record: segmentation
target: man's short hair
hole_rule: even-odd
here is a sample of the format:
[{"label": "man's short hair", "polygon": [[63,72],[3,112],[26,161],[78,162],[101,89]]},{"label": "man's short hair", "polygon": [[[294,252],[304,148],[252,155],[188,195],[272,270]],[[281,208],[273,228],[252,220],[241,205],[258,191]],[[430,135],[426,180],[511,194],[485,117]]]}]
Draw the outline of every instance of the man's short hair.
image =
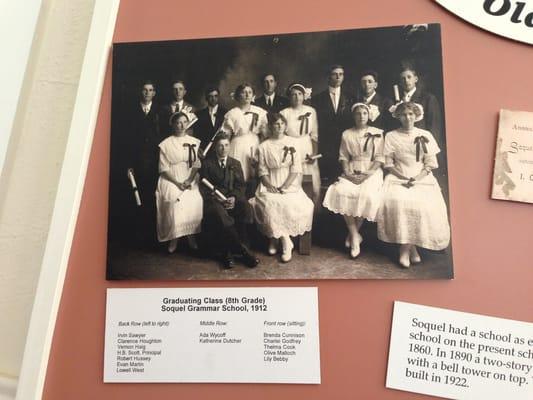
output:
[{"label": "man's short hair", "polygon": [[207,88],[204,93],[205,97],[207,98],[207,97],[211,92],[216,91],[218,95],[219,94],[220,94],[219,88],[214,86],[211,86]]},{"label": "man's short hair", "polygon": [[366,69],[368,70],[364,70],[360,75],[360,79],[361,79],[365,76],[372,76],[377,83],[379,77],[377,71],[370,69]]},{"label": "man's short hair", "polygon": [[332,65],[328,68],[327,73],[330,74],[333,70],[338,69],[342,69],[344,72],[344,68],[345,69],[343,65],[338,64],[334,64]]},{"label": "man's short hair", "polygon": [[141,89],[146,85],[152,85],[152,86],[156,91],[156,86],[154,82],[151,80],[147,79],[142,81],[141,80],[140,89]]},{"label": "man's short hair", "polygon": [[416,76],[418,76],[418,72],[413,60],[403,60],[400,64],[400,69],[399,74],[400,74],[406,71],[411,71]]},{"label": "man's short hair", "polygon": [[187,87],[184,81],[184,80],[177,78],[173,78],[175,79],[172,79],[171,83],[171,87],[178,83],[180,83],[185,87],[183,88],[187,89]]},{"label": "man's short hair", "polygon": [[227,140],[230,141],[231,139],[231,135],[223,131],[220,131],[216,136],[214,140],[214,145],[217,145],[219,141],[223,140]]},{"label": "man's short hair", "polygon": [[276,82],[277,82],[277,78],[276,74],[272,73],[273,72],[269,72],[264,74],[261,76],[261,83],[263,83],[266,78],[266,77],[271,76],[273,77]]}]

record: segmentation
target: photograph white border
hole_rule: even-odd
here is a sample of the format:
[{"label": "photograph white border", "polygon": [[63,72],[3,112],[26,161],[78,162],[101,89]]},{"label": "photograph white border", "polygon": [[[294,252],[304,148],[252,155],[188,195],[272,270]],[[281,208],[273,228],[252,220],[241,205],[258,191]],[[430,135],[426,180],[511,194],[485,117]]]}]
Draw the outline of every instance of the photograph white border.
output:
[{"label": "photograph white border", "polygon": [[59,305],[80,205],[101,97],[108,59],[110,54],[116,19],[118,12],[119,0],[95,0],[94,8],[73,114],[50,227],[30,321],[16,396],[17,400],[32,400],[41,399]]}]

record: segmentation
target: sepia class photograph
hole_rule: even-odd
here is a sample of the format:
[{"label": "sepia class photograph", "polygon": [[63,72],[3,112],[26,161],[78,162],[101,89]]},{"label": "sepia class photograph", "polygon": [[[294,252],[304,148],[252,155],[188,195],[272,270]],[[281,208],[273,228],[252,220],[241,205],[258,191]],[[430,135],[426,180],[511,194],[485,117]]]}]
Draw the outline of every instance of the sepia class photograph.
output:
[{"label": "sepia class photograph", "polygon": [[107,280],[425,279],[453,279],[444,104],[444,91],[440,24],[421,24],[390,27],[302,33],[274,33],[270,35],[113,44],[113,66],[107,262]]}]

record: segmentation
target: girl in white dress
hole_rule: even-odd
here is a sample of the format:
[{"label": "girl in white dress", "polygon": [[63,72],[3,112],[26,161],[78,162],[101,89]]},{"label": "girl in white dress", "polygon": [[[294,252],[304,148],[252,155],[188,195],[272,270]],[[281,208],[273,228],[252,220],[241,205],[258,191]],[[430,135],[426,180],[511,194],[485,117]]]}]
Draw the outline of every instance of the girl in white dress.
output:
[{"label": "girl in white dress", "polygon": [[364,220],[374,221],[381,202],[383,179],[383,172],[382,167],[384,163],[383,150],[383,130],[367,125],[370,111],[368,105],[361,103],[356,103],[351,107],[355,122],[355,127],[343,131],[339,153],[339,160],[342,166],[343,173],[337,182],[329,186],[323,202],[324,207],[336,213],[343,215],[349,232],[346,241],[346,247],[350,247],[350,254],[353,259],[359,255],[362,238],[359,232]]},{"label": "girl in white dress", "polygon": [[287,135],[295,139],[295,146],[301,158],[304,175],[311,175],[312,179],[313,193],[313,202],[317,204],[320,192],[320,175],[317,161],[309,158],[317,153],[318,143],[318,126],[316,110],[313,107],[303,104],[306,94],[306,89],[302,84],[295,83],[289,86],[288,92],[290,103],[290,107],[283,109],[280,113],[284,116],[287,121]]},{"label": "girl in white dress", "polygon": [[259,145],[259,161],[258,174],[260,181],[254,198],[249,200],[254,210],[254,216],[260,230],[265,236],[270,237],[269,254],[274,255],[276,251],[277,239],[281,239],[282,249],[281,261],[286,262],[291,260],[293,245],[290,236],[297,236],[311,230],[314,206],[312,202],[302,189],[298,178],[302,171],[302,166],[300,156],[294,146],[294,140],[286,135],[287,123],[284,117],[280,114],[269,114],[269,127],[271,131],[271,137]]},{"label": "girl in white dress", "polygon": [[260,140],[259,136],[265,137],[267,125],[267,112],[263,109],[252,104],[254,96],[254,91],[250,84],[244,83],[235,88],[234,99],[238,102],[238,106],[233,108],[226,113],[221,130],[231,135],[230,151],[229,156],[240,161],[243,170],[245,181],[247,181],[254,176],[254,169],[256,164],[257,150]]},{"label": "girl in white dress", "polygon": [[201,165],[197,153],[201,140],[186,134],[189,123],[189,118],[185,113],[179,112],[171,115],[170,122],[174,133],[160,143],[159,171],[160,175],[156,192],[157,218],[157,233],[159,242],[169,241],[168,250],[170,254],[176,250],[178,238],[187,236],[191,248],[198,249],[193,235],[200,232],[203,213],[203,200],[198,187],[198,178],[197,173]]},{"label": "girl in white dress", "polygon": [[431,171],[438,167],[436,155],[441,152],[431,132],[414,127],[414,123],[423,117],[423,112],[416,103],[406,102],[398,105],[393,116],[399,119],[402,127],[386,134],[384,145],[385,168],[389,173],[385,179],[383,201],[377,216],[378,230],[378,238],[383,241],[400,244],[399,264],[407,269],[411,263],[419,263],[421,259],[416,246],[434,250],[443,250],[449,245],[450,233],[446,206],[438,183]]}]

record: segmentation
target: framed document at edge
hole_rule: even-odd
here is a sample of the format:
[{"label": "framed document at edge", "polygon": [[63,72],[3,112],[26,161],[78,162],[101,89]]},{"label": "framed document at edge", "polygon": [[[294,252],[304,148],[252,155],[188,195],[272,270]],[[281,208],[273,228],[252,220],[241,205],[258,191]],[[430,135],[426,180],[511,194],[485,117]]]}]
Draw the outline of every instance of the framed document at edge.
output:
[{"label": "framed document at edge", "polygon": [[96,0],[93,13],[73,114],[50,227],[34,302],[22,364],[16,399],[41,399],[52,339],[70,251],[81,199],[103,85],[108,58],[110,51],[116,18],[118,11],[119,0]]}]

